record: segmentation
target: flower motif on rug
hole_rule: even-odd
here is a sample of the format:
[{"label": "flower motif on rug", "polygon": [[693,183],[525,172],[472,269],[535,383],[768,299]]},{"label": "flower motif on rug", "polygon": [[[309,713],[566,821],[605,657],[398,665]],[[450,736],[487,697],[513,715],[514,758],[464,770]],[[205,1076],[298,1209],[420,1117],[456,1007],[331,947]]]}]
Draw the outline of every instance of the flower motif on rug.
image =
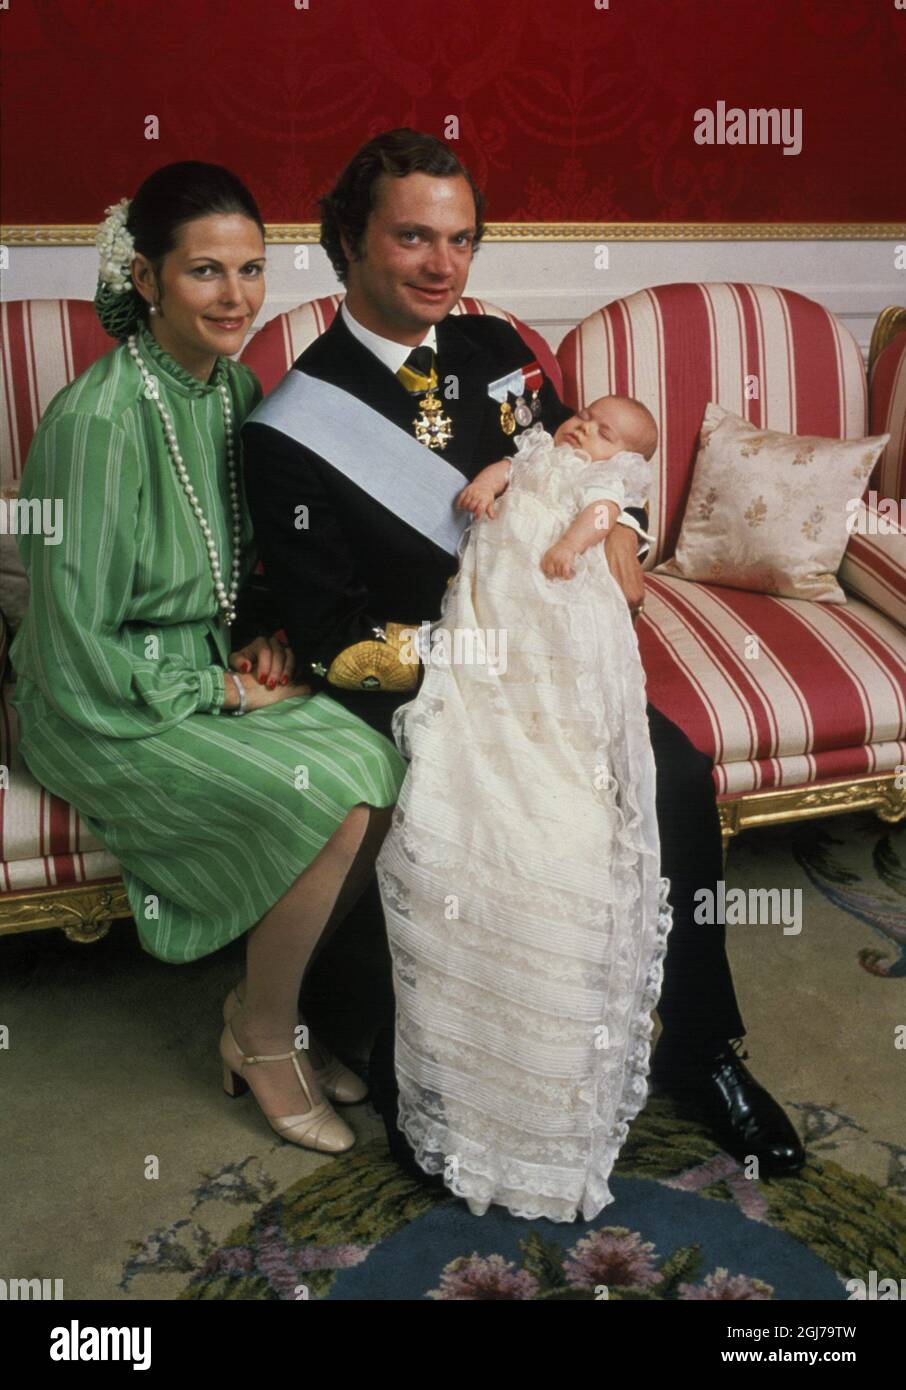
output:
[{"label": "flower motif on rug", "polygon": [[[407,1178],[388,1156],[384,1139],[374,1139],[319,1168],[264,1204],[218,1248],[199,1260],[181,1296],[187,1299],[267,1299],[499,1301],[625,1300],[728,1301],[803,1298],[845,1301],[847,1279],[866,1278],[871,1268],[895,1278],[906,1273],[906,1206],[896,1193],[813,1152],[803,1173],[776,1181],[748,1179],[741,1165],[667,1100],[653,1097],[632,1127],[611,1180],[615,1202],[592,1223],[526,1222],[495,1206],[483,1217],[473,1217],[463,1202]],[[854,1130],[848,1118],[815,1106],[807,1122],[828,1147]]]}]

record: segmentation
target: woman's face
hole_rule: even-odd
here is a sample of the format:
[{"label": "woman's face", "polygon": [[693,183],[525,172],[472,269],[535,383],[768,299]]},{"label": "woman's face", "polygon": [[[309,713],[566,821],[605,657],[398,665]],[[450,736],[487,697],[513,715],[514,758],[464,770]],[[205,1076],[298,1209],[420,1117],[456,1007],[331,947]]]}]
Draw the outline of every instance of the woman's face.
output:
[{"label": "woman's face", "polygon": [[182,366],[206,379],[218,354],[231,356],[239,351],[263,302],[265,257],[263,238],[255,222],[242,214],[211,214],[181,225],[174,249],[164,258],[157,281],[146,258],[137,254],[132,267],[139,292],[158,309],[148,322],[157,340]]}]

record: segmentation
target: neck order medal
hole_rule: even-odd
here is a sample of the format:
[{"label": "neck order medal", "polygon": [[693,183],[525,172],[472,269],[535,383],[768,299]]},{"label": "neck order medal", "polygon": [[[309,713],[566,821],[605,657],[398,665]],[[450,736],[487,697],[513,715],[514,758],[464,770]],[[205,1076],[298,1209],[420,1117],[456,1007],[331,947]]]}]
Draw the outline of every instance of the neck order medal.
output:
[{"label": "neck order medal", "polygon": [[405,365],[399,369],[398,377],[412,394],[426,393],[420,403],[420,414],[412,421],[418,442],[432,448],[443,449],[452,437],[452,420],[443,413],[442,403],[436,398],[437,378],[436,366],[433,361],[429,373],[421,372],[412,367]]}]

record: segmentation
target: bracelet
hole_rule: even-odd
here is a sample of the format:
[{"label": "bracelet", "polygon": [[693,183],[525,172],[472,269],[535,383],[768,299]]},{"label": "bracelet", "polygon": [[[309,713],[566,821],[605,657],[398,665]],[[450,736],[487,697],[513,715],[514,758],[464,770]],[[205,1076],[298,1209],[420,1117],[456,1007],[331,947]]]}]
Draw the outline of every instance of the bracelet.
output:
[{"label": "bracelet", "polygon": [[244,687],[237,674],[231,670],[227,670],[226,674],[232,678],[239,694],[239,707],[230,711],[233,716],[240,716],[245,713],[246,705],[246,693]]}]

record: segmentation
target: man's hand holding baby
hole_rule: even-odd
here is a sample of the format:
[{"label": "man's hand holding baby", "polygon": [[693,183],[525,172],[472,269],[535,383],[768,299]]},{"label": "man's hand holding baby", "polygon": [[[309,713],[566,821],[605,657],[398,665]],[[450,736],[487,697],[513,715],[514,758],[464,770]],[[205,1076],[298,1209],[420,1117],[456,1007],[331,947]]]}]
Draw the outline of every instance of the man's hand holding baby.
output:
[{"label": "man's hand holding baby", "polygon": [[623,592],[635,622],[645,597],[644,572],[637,556],[637,534],[627,526],[617,525],[608,536],[605,545],[605,551],[610,572]]}]

